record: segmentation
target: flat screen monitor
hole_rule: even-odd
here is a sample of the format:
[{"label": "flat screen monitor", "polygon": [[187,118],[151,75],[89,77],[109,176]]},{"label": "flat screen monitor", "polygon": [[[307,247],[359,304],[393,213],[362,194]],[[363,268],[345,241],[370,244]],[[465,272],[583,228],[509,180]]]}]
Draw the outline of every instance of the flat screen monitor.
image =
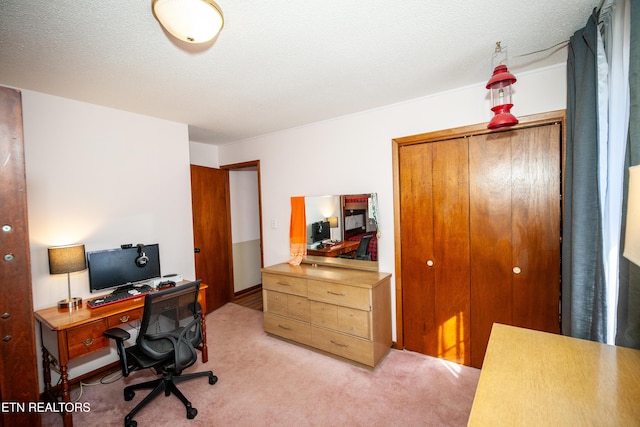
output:
[{"label": "flat screen monitor", "polygon": [[312,224],[312,236],[313,242],[317,242],[330,239],[331,238],[330,229],[330,223],[327,221],[320,221]]},{"label": "flat screen monitor", "polygon": [[[130,285],[156,278],[161,276],[160,271],[159,244],[151,244],[122,248],[87,252],[87,257],[90,292]],[[145,256],[146,260],[141,257]]]}]

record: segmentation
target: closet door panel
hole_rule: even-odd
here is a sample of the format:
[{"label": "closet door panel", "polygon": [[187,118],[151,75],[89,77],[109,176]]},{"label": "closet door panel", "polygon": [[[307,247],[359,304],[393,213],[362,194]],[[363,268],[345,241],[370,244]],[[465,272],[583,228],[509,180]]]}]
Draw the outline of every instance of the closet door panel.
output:
[{"label": "closet door panel", "polygon": [[433,268],[435,276],[435,314],[437,326],[437,357],[458,363],[470,364],[470,293],[469,228],[469,177],[468,163],[469,159],[468,144],[466,138],[433,143],[433,202],[435,207],[433,215],[434,221],[434,263]]},{"label": "closet door panel", "polygon": [[553,124],[513,132],[513,148],[512,167],[513,181],[512,200],[513,218],[512,239],[514,265],[521,271],[513,276],[513,325],[550,332],[559,333],[560,239],[560,124]]},{"label": "closet door panel", "polygon": [[410,171],[400,175],[401,198],[401,229],[403,288],[403,324],[405,348],[460,363],[469,364],[470,313],[469,308],[468,182],[468,147],[466,139],[461,139],[402,147],[400,154],[401,171]]},{"label": "closet door panel", "polygon": [[433,259],[433,219],[432,144],[403,146],[399,151],[401,232],[403,304],[403,334],[405,349],[431,355],[436,355],[436,329],[434,299],[434,271],[426,265],[427,260]]},{"label": "closet door panel", "polygon": [[497,133],[471,137],[469,142],[470,208],[471,280],[471,304],[472,316],[471,343],[471,366],[481,368],[493,322],[511,324],[512,318],[511,305],[512,293],[511,278],[512,274],[511,223],[511,132],[501,132]]}]

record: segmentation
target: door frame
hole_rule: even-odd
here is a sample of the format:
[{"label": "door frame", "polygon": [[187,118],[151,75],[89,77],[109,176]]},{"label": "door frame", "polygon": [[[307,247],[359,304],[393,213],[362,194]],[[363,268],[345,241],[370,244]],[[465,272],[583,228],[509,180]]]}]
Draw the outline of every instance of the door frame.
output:
[{"label": "door frame", "polygon": [[[219,166],[219,169],[226,170],[229,172],[233,171],[237,171],[245,169],[255,169],[257,173],[258,211],[259,219],[260,247],[260,256],[261,268],[264,267],[263,240],[262,208],[261,184],[260,167],[260,160],[253,160],[244,162],[229,164]],[[233,280],[229,285],[229,292],[232,302],[235,297],[235,284]],[[233,263],[233,254],[231,254],[231,260]],[[231,240],[233,237],[231,234]]]},{"label": "door frame", "polygon": [[[399,149],[403,146],[449,140],[458,138],[519,129],[555,123],[560,123],[562,128],[561,134],[562,142],[561,165],[561,173],[564,177],[565,170],[566,110],[557,110],[548,112],[524,116],[520,117],[518,125],[499,130],[487,130],[486,123],[482,123],[450,129],[442,130],[392,139],[393,192],[394,214],[394,239],[395,271],[396,309],[396,342],[394,348],[404,349],[404,330],[402,273],[401,232],[401,226],[400,215],[401,211],[400,200],[400,190]],[[564,194],[564,189],[561,189],[561,194]]]}]

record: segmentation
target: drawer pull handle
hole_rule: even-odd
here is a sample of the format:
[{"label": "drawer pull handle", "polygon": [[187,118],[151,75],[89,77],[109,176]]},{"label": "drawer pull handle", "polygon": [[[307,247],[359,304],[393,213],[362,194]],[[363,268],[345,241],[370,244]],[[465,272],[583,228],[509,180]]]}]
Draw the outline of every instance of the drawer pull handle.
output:
[{"label": "drawer pull handle", "polygon": [[287,286],[292,286],[289,283],[285,282],[278,281],[277,283],[278,285]]},{"label": "drawer pull handle", "polygon": [[337,346],[342,347],[348,347],[348,345],[346,344],[341,343],[334,341],[336,340],[331,340],[331,343]]},{"label": "drawer pull handle", "polygon": [[291,328],[284,326],[280,324],[278,324],[279,328],[286,330],[291,330]]},{"label": "drawer pull handle", "polygon": [[346,296],[346,294],[332,291],[325,291],[329,294],[339,296]]},{"label": "drawer pull handle", "polygon": [[121,323],[125,323],[129,321],[129,315],[125,315],[121,317],[120,316],[119,320]]},{"label": "drawer pull handle", "polygon": [[94,342],[94,338],[89,338],[89,339],[82,341],[82,344],[88,347],[89,346]]},{"label": "drawer pull handle", "polygon": [[10,334],[6,335],[5,335],[2,340],[5,342],[9,342],[12,338],[12,335],[8,335]]}]

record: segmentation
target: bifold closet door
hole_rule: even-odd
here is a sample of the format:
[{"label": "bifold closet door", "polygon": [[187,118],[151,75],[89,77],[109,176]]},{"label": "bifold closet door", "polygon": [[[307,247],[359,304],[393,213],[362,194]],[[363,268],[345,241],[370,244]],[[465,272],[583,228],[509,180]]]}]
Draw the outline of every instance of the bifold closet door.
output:
[{"label": "bifold closet door", "polygon": [[401,231],[403,306],[403,336],[406,349],[468,365],[470,361],[469,255],[468,146],[466,137],[452,140],[404,146],[399,149],[400,177]]},{"label": "bifold closet door", "polygon": [[469,144],[471,278],[471,366],[481,368],[493,322],[552,332],[559,333],[560,239],[560,125],[554,124],[470,137]]}]

